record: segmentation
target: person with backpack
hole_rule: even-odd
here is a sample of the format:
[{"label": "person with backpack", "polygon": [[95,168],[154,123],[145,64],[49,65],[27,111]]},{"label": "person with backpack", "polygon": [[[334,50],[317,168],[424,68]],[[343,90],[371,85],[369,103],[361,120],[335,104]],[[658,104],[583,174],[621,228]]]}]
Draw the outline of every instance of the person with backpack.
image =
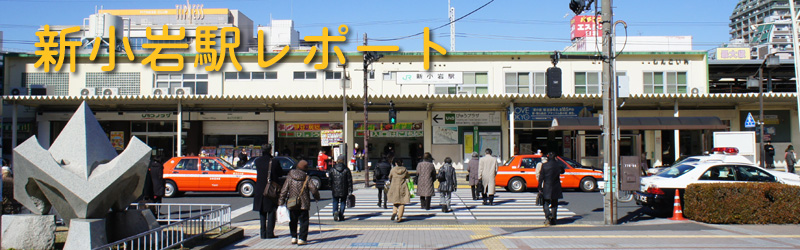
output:
[{"label": "person with backpack", "polygon": [[333,201],[333,217],[334,221],[344,221],[344,213],[346,206],[348,196],[352,194],[353,190],[353,185],[352,174],[349,168],[345,166],[345,157],[341,154],[337,159],[336,165],[329,169],[328,173]]},{"label": "person with backpack", "polygon": [[452,164],[452,160],[450,157],[446,157],[444,161],[444,165],[440,167],[439,171],[437,175],[437,180],[439,181],[439,185],[438,189],[441,195],[440,200],[440,204],[442,208],[442,212],[452,212],[451,203],[451,194],[456,191],[457,187],[457,183],[455,170]]},{"label": "person with backpack", "polygon": [[378,207],[383,207],[385,210],[387,207],[387,201],[388,203],[387,194],[386,183],[388,180],[390,172],[392,167],[390,163],[394,158],[393,154],[387,154],[382,160],[375,168],[373,176],[373,180],[378,191]]},{"label": "person with backpack", "polygon": [[320,197],[317,187],[313,182],[309,182],[309,177],[307,173],[308,167],[308,161],[302,160],[297,163],[296,168],[289,171],[281,191],[278,201],[278,206],[286,205],[289,211],[290,219],[289,226],[292,244],[303,245],[307,245],[307,240],[309,224],[309,213],[312,194],[314,199],[318,201]]}]

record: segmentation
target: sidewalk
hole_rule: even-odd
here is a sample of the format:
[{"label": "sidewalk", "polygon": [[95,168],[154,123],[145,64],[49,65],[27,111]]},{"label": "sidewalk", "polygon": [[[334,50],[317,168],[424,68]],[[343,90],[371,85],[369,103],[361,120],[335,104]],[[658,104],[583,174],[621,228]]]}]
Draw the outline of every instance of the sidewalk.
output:
[{"label": "sidewalk", "polygon": [[259,238],[257,222],[248,222],[235,225],[245,229],[245,240],[223,249],[280,249],[289,248],[322,249],[522,249],[661,249],[670,248],[693,249],[718,248],[733,249],[758,249],[775,248],[796,249],[800,248],[800,225],[711,225],[693,222],[676,222],[663,220],[614,226],[564,225],[546,227],[535,225],[496,225],[492,224],[450,225],[420,225],[398,224],[387,221],[384,225],[356,225],[346,222],[328,225],[311,224],[308,239],[309,245],[299,246],[291,244],[287,225],[278,225],[275,232],[280,238],[264,240]]}]

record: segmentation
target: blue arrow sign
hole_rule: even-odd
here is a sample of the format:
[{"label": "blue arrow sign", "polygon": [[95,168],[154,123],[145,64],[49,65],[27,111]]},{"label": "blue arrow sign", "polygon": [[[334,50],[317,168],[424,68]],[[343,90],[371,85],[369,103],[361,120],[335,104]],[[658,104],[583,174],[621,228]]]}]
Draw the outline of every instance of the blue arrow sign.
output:
[{"label": "blue arrow sign", "polygon": [[745,128],[754,128],[756,127],[756,123],[751,113],[748,113],[748,115],[744,123]]}]

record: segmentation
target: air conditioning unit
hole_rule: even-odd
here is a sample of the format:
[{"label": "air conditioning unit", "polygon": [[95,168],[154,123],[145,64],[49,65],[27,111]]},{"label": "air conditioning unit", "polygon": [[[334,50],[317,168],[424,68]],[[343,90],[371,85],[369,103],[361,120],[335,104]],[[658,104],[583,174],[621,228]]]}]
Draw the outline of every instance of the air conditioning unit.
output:
[{"label": "air conditioning unit", "polygon": [[193,94],[192,89],[191,87],[174,87],[172,93],[175,95],[189,95]]},{"label": "air conditioning unit", "polygon": [[152,95],[169,95],[169,88],[153,88]]},{"label": "air conditioning unit", "polygon": [[42,96],[45,95],[55,95],[55,86],[41,85],[30,85],[29,90],[30,95]]},{"label": "air conditioning unit", "polygon": [[106,96],[113,96],[118,95],[119,91],[119,89],[117,88],[103,88],[101,91],[101,95]]},{"label": "air conditioning unit", "polygon": [[80,95],[83,96],[95,96],[96,94],[96,88],[92,88],[94,87],[90,88],[82,88],[80,92]]},{"label": "air conditioning unit", "polygon": [[21,96],[28,95],[28,89],[23,87],[15,87],[11,89],[10,94],[10,95],[14,96],[18,96],[23,95]]}]

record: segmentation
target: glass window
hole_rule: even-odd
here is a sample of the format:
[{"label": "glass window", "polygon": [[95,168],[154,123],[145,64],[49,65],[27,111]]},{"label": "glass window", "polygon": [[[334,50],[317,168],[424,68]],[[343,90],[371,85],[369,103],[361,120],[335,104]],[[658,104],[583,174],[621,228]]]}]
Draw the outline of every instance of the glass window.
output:
[{"label": "glass window", "polygon": [[177,170],[195,170],[199,169],[197,167],[198,160],[196,159],[182,159],[177,165],[174,169]]},{"label": "glass window", "polygon": [[763,170],[750,166],[737,166],[737,175],[736,181],[760,182],[777,182],[777,178]]},{"label": "glass window", "polygon": [[711,167],[704,173],[700,176],[699,180],[725,181],[735,181],[735,174],[732,166],[722,165],[720,166],[715,166]]},{"label": "glass window", "polygon": [[331,80],[334,79],[341,79],[342,77],[341,72],[327,71],[325,73],[325,79]]},{"label": "glass window", "polygon": [[247,80],[251,79],[250,76],[250,72],[238,72],[238,79],[241,80]]},{"label": "glass window", "polygon": [[680,176],[690,171],[695,168],[694,166],[683,164],[679,165],[673,166],[664,170],[658,174],[656,175],[658,176],[668,178],[675,178]]},{"label": "glass window", "polygon": [[534,74],[533,85],[533,94],[545,94],[546,92],[546,82],[545,73],[543,72],[535,72],[537,73],[532,73]]},{"label": "glass window", "polygon": [[457,91],[462,93],[469,94],[488,94],[488,73],[484,72],[463,72],[463,83]]},{"label": "glass window", "polygon": [[664,93],[679,94],[687,93],[687,72],[643,72],[643,93],[650,93],[660,94]]},{"label": "glass window", "polygon": [[585,94],[587,93],[586,86],[586,73],[584,72],[576,72],[575,75],[575,94]]},{"label": "glass window", "polygon": [[435,94],[456,94],[457,87],[455,86],[436,86],[435,89]]},{"label": "glass window", "polygon": [[265,78],[265,72],[252,72],[251,75],[252,79],[255,80],[260,80]]},{"label": "glass window", "polygon": [[534,169],[539,162],[541,162],[541,158],[525,158],[521,160],[520,164],[520,168]]},{"label": "glass window", "polygon": [[264,72],[265,74],[265,79],[269,79],[272,80],[277,79],[277,72]]},{"label": "glass window", "polygon": [[[156,78],[155,87],[162,88],[168,88],[172,91],[174,88],[185,87],[191,88],[191,94],[202,94],[204,95],[208,93],[208,74],[168,74],[158,74]],[[224,75],[225,79],[237,79],[239,74],[236,72],[226,72]]]},{"label": "glass window", "polygon": [[201,162],[201,170],[204,171],[222,171],[221,165],[214,159],[212,157],[211,159],[207,158],[208,159],[202,159]]},{"label": "glass window", "polygon": [[300,79],[305,79],[305,72],[293,72],[293,77],[295,80]]},{"label": "glass window", "polygon": [[149,122],[147,123],[148,127],[148,131],[146,132],[175,132],[174,127],[175,122],[167,121],[152,121],[154,122]]},{"label": "glass window", "polygon": [[506,77],[505,81],[506,85],[506,93],[530,94],[530,73],[524,72],[517,73],[506,73],[505,77]]},{"label": "glass window", "polygon": [[395,73],[393,72],[386,72],[384,73],[383,74],[383,80],[394,80],[395,77]]},{"label": "glass window", "polygon": [[575,72],[575,94],[600,94],[600,78],[601,76],[600,72]]},{"label": "glass window", "polygon": [[278,158],[280,162],[282,169],[286,171],[292,169],[293,165],[294,165],[292,160],[289,159],[284,157],[280,157],[282,158]]}]

